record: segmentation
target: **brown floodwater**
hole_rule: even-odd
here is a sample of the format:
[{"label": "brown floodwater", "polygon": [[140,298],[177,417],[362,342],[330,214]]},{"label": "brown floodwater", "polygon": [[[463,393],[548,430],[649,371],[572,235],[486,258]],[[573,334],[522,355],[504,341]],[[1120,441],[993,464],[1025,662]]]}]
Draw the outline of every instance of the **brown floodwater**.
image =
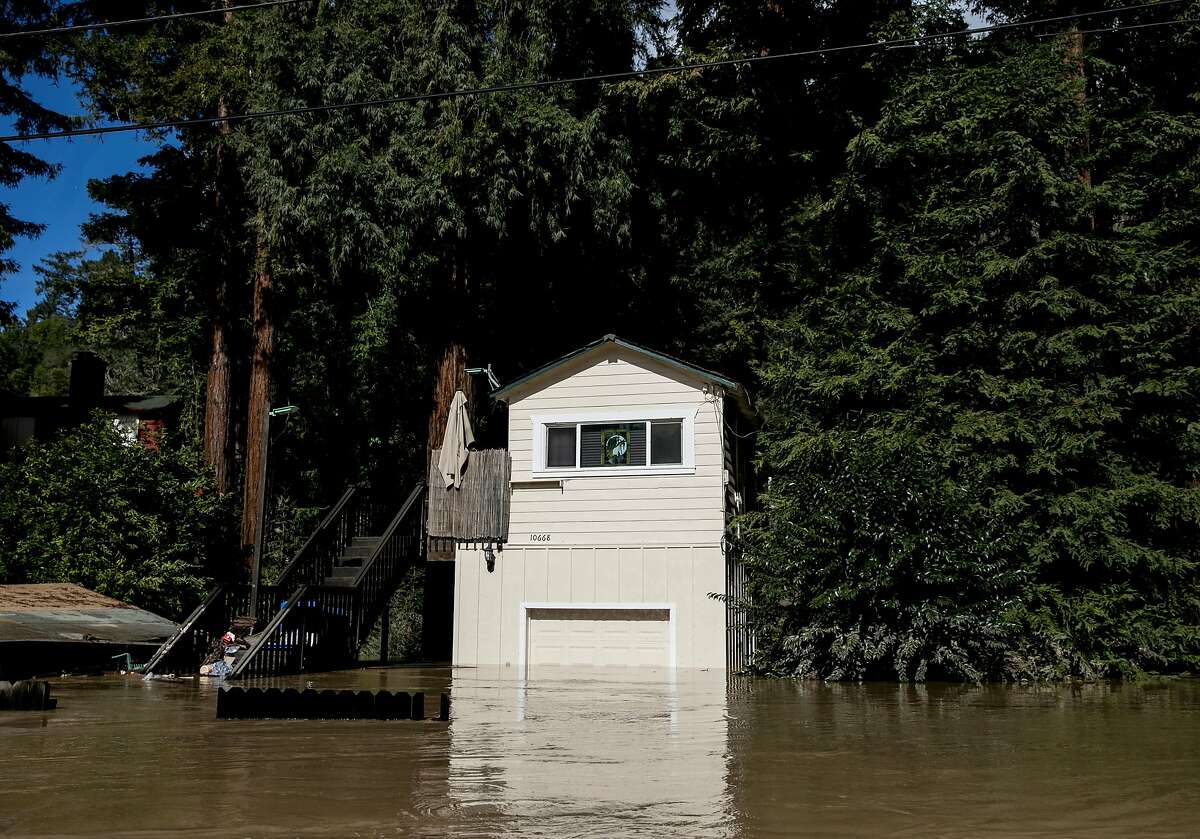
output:
[{"label": "brown floodwater", "polygon": [[394,668],[307,676],[287,683],[318,687],[451,690],[452,722],[216,721],[212,685],[117,677],[56,679],[60,708],[50,713],[0,713],[0,835],[25,836],[486,836],[614,837],[618,836],[1169,837],[1200,836],[1200,683],[1021,687],[850,685],[755,681],[727,685],[715,674],[648,675],[607,671],[538,673],[525,684],[484,672]]}]

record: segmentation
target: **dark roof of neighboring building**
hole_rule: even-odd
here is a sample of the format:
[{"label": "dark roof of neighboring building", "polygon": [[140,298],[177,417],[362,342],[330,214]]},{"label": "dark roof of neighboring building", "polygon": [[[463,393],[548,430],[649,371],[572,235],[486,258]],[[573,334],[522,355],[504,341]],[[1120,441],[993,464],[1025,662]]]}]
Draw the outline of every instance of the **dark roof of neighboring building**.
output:
[{"label": "dark roof of neighboring building", "polygon": [[84,403],[73,401],[67,396],[18,396],[0,397],[0,416],[14,417],[19,416],[36,417],[60,414],[68,411],[101,410],[118,414],[134,414],[166,412],[181,405],[180,397],[164,395],[110,395]]},{"label": "dark roof of neighboring building", "polygon": [[514,390],[564,364],[607,344],[611,344],[645,356],[667,366],[701,379],[710,381],[724,388],[739,399],[748,410],[749,398],[744,387],[735,381],[719,373],[676,358],[666,354],[620,338],[613,334],[609,334],[542,366],[522,376],[493,392],[492,397],[503,402],[511,395]]},{"label": "dark roof of neighboring building", "polygon": [[111,643],[162,643],[176,631],[176,624],[162,617],[74,584],[53,584],[0,585],[0,644],[7,642],[51,641]]}]

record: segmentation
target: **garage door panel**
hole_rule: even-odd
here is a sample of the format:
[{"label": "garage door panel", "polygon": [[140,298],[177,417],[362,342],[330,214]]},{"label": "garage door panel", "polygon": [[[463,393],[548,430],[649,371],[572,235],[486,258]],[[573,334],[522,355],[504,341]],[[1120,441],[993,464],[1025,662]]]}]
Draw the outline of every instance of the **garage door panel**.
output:
[{"label": "garage door panel", "polygon": [[664,608],[640,607],[608,607],[604,608],[584,607],[530,607],[527,611],[528,619],[533,620],[545,619],[568,620],[586,620],[603,621],[607,620],[624,621],[652,621],[669,622],[671,610]]},{"label": "garage door panel", "polygon": [[543,665],[637,667],[670,667],[670,634],[669,609],[530,609],[528,615],[528,645],[527,660],[530,666]]}]

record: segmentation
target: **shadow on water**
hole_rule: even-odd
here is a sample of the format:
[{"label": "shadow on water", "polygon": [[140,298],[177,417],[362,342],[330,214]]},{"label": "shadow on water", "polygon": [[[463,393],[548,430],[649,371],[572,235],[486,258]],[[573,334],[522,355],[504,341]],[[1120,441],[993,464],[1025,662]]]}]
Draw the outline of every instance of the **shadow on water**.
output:
[{"label": "shadow on water", "polygon": [[144,682],[136,678],[66,679],[56,682],[57,712],[0,714],[0,835],[43,836],[118,835],[154,836],[185,831],[194,836],[998,836],[1191,836],[1200,820],[1200,684],[997,687],[854,685],[739,680],[728,685],[720,673],[544,670],[522,682],[495,671],[392,668],[312,675],[274,682],[278,686],[453,692],[452,723],[343,721],[215,721],[213,686],[196,682]]}]

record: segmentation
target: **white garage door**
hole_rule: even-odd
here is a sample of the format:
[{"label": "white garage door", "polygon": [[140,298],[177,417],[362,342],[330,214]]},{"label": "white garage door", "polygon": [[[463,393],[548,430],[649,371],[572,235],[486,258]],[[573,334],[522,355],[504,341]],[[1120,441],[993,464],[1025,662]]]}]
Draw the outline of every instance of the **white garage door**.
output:
[{"label": "white garage door", "polygon": [[527,615],[527,662],[530,667],[542,665],[640,667],[670,667],[670,613],[668,609],[644,608],[529,608]]}]

